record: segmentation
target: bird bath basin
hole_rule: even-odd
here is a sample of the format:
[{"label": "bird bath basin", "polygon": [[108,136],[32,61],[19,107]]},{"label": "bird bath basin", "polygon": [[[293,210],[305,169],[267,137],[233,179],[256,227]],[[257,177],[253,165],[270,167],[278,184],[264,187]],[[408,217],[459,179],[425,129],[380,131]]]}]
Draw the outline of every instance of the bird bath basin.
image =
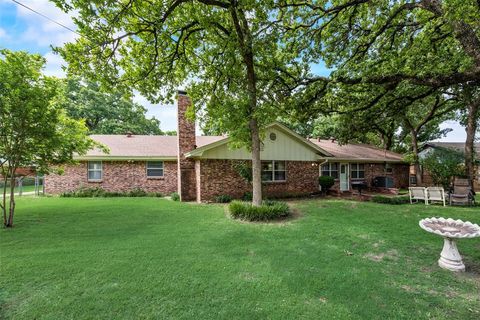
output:
[{"label": "bird bath basin", "polygon": [[453,271],[465,271],[465,266],[463,263],[462,258],[457,248],[455,239],[480,237],[480,226],[467,221],[457,220],[431,217],[433,218],[422,219],[419,223],[420,227],[428,232],[442,236],[444,239],[444,245],[438,263],[441,268],[447,269]]}]

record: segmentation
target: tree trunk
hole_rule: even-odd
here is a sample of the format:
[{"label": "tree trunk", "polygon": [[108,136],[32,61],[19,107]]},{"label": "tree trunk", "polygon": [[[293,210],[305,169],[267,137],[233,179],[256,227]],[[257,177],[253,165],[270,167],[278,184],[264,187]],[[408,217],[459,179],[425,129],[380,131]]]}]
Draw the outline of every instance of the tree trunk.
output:
[{"label": "tree trunk", "polygon": [[10,185],[10,196],[9,203],[8,218],[7,222],[6,227],[13,227],[13,221],[15,206],[15,197],[14,199],[15,193],[15,182],[14,171],[11,172]]},{"label": "tree trunk", "polygon": [[477,118],[479,111],[479,101],[470,101],[467,105],[468,110],[466,126],[465,160],[466,173],[467,177],[471,184],[472,188],[475,186],[473,182],[475,175],[475,151],[474,146],[475,136],[477,128]]},{"label": "tree trunk", "polygon": [[8,176],[7,171],[3,171],[4,177],[3,182],[4,180],[4,184],[2,192],[2,203],[1,207],[3,216],[3,222],[4,226],[7,226],[7,203],[6,199],[7,189]]},{"label": "tree trunk", "polygon": [[423,185],[421,168],[419,160],[419,149],[418,147],[417,132],[413,130],[411,132],[412,145],[412,149],[414,157],[414,165],[416,178],[416,182],[417,186]]},{"label": "tree trunk", "polygon": [[246,68],[246,79],[248,91],[249,104],[249,108],[248,112],[252,154],[252,189],[253,187],[252,204],[255,206],[260,206],[262,202],[261,164],[260,153],[260,134],[255,112],[257,108],[257,90],[256,86],[257,82],[254,64],[254,59],[252,37],[245,14],[242,10],[239,10],[235,7],[230,8],[232,19],[234,24],[243,61]]},{"label": "tree trunk", "polygon": [[252,119],[250,122],[251,135],[252,145],[252,178],[253,194],[252,201],[253,205],[257,206],[261,205],[262,201],[262,192],[261,169],[260,146],[261,142],[260,141],[258,125],[256,120]]},{"label": "tree trunk", "polygon": [[390,151],[392,149],[393,145],[393,136],[389,134],[387,134],[386,137],[386,139],[384,143],[384,147],[385,149]]}]

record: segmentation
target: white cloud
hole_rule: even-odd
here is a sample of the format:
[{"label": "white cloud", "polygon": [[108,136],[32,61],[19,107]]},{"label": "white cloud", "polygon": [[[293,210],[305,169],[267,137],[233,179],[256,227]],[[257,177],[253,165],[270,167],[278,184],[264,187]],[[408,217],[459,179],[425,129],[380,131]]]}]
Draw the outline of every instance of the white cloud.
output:
[{"label": "white cloud", "polygon": [[443,129],[449,128],[454,129],[449,133],[448,133],[446,137],[437,140],[437,141],[450,142],[465,142],[466,138],[466,134],[465,127],[460,124],[459,122],[455,121],[446,121],[441,124],[440,123],[440,128]]},{"label": "white cloud", "polygon": [[[70,42],[76,39],[78,35],[71,31],[17,4],[17,18],[25,23],[26,29],[20,36],[18,40],[33,43],[39,46],[47,46],[51,45],[56,46],[60,46],[67,42]],[[23,0],[22,3],[55,21],[75,31],[76,28],[71,17],[76,13],[65,13],[58,8],[51,2],[47,0]]]},{"label": "white cloud", "polygon": [[44,72],[45,75],[49,76],[64,77],[65,73],[62,68],[62,65],[66,65],[65,61],[58,55],[57,55],[52,52],[49,52],[44,55],[44,57],[47,61]]},{"label": "white cloud", "polygon": [[0,39],[4,38],[8,38],[8,34],[7,33],[4,29],[0,28]]}]

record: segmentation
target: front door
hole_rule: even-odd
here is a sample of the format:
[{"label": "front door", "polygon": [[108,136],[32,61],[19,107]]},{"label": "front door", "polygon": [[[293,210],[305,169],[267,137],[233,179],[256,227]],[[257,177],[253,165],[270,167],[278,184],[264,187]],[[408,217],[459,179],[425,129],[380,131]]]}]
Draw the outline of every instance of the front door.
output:
[{"label": "front door", "polygon": [[340,164],[340,191],[348,191],[349,189],[349,175],[348,164]]}]

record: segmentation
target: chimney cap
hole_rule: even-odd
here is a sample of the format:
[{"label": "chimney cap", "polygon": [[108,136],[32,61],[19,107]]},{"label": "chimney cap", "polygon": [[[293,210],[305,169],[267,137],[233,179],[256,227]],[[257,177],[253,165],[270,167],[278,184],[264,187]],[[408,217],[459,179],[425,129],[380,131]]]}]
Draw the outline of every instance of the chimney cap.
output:
[{"label": "chimney cap", "polygon": [[177,91],[178,95],[187,95],[187,91],[183,90],[179,90]]}]

